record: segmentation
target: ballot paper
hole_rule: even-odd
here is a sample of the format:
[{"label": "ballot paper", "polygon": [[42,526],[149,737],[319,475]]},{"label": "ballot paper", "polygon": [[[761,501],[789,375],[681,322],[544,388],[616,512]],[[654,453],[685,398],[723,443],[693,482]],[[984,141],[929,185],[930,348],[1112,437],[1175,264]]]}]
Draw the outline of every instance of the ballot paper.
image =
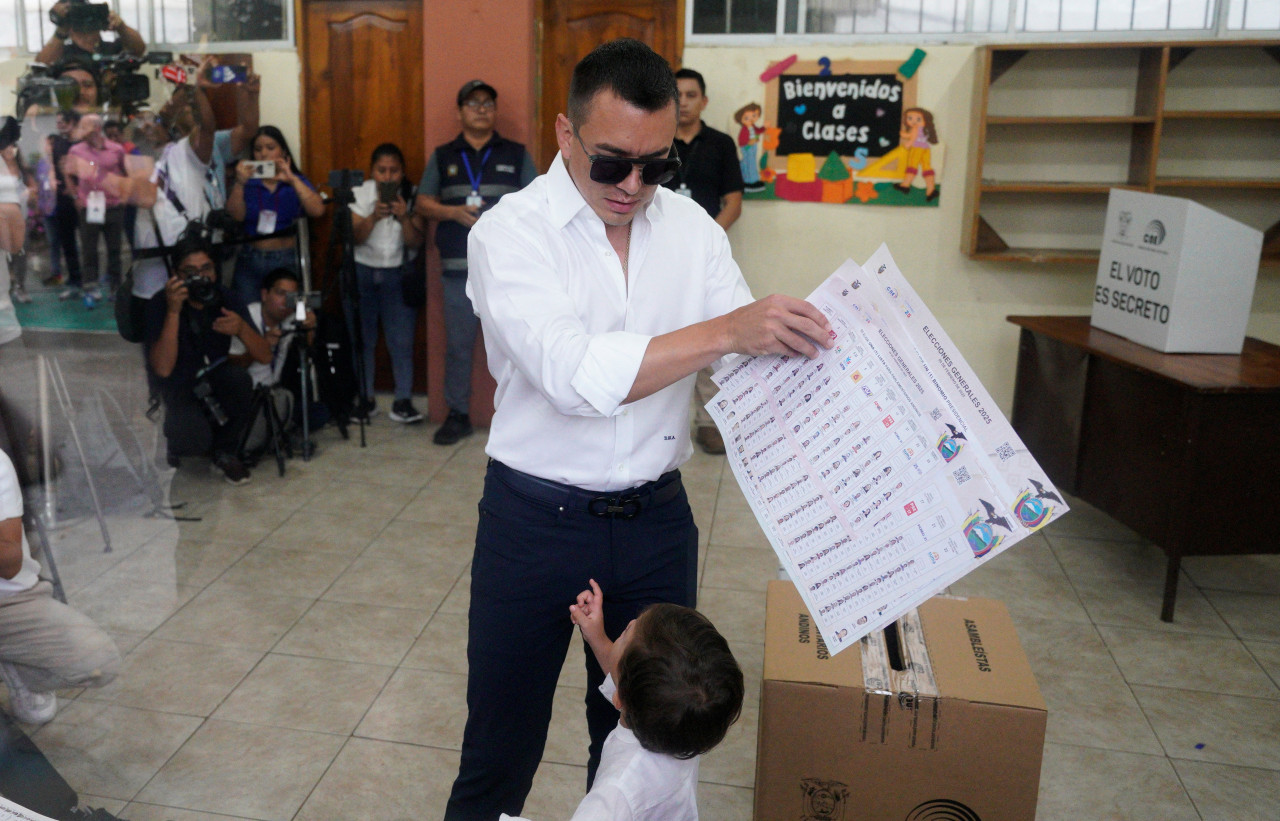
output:
[{"label": "ballot paper", "polygon": [[48,817],[25,808],[0,796],[0,821],[54,821]]},{"label": "ballot paper", "polygon": [[802,596],[832,654],[883,627],[1067,511],[1068,506],[1021,441],[948,336],[898,268],[883,245],[863,266],[848,261],[807,298],[830,320],[833,346],[815,358],[778,356],[740,357],[712,376],[720,390],[707,406],[725,441],[729,463],[757,519]]}]

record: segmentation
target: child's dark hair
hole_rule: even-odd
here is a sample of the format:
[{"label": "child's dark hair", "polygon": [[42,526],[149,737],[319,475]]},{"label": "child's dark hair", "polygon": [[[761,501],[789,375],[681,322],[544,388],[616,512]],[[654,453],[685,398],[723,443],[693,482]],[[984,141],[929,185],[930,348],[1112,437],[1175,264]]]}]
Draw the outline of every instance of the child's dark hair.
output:
[{"label": "child's dark hair", "polygon": [[744,694],[743,675],[726,642],[707,618],[693,609],[672,604],[656,604],[646,609],[637,621],[634,634],[615,671],[616,684],[628,726],[645,749],[686,760],[709,751],[716,746],[739,716]]},{"label": "child's dark hair", "polygon": [[374,166],[381,158],[389,156],[395,158],[399,163],[403,170],[406,166],[404,156],[400,148],[394,143],[387,142],[379,145],[373,150],[370,161],[370,167]]}]

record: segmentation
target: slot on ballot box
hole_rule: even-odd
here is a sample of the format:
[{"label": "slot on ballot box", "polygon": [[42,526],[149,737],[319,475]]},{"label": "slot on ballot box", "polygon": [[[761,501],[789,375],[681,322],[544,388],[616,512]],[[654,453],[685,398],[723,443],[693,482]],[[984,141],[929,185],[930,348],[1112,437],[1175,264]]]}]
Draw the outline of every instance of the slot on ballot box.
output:
[{"label": "slot on ballot box", "polygon": [[791,582],[775,581],[768,586],[765,654],[757,757],[755,818],[830,821],[858,819],[976,818],[982,821],[1010,821],[1035,817],[1047,712],[1005,605],[992,600],[934,597],[883,631],[875,631],[860,641],[860,652],[829,653],[797,590]]}]

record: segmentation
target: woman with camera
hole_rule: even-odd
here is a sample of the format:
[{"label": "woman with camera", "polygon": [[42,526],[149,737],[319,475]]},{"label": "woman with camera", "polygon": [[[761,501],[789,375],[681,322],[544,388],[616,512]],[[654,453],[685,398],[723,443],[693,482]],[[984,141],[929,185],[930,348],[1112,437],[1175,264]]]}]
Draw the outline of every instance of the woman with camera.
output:
[{"label": "woman with camera", "polygon": [[[367,418],[377,412],[374,400],[374,356],[380,319],[392,363],[395,397],[389,416],[394,421],[407,424],[421,422],[424,416],[412,406],[413,370],[413,345],[417,308],[405,300],[405,281],[414,276],[413,261],[423,237],[412,219],[409,203],[412,199],[411,187],[405,179],[405,161],[401,151],[394,143],[383,143],[372,152],[370,178],[353,190],[352,223],[359,303],[361,350],[355,354],[362,357],[364,381],[357,413]],[[348,322],[352,321],[352,310],[347,306]]]},{"label": "woman with camera", "polygon": [[322,216],[324,209],[323,200],[295,163],[287,141],[275,126],[261,126],[251,141],[253,160],[240,162],[236,168],[236,181],[227,199],[226,209],[234,219],[242,223],[246,237],[263,237],[242,248],[231,285],[244,304],[258,300],[264,277],[270,271],[283,267],[299,272],[295,236],[268,236],[289,228],[300,218]]}]

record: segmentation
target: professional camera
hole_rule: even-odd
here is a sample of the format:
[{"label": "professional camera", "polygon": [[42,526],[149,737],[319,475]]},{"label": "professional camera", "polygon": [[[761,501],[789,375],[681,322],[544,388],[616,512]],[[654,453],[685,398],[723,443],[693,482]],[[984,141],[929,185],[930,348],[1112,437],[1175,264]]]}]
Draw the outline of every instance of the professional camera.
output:
[{"label": "professional camera", "polygon": [[224,362],[224,359],[218,359],[213,363],[199,370],[196,375],[196,382],[193,388],[193,393],[200,402],[212,424],[218,427],[225,426],[230,420],[213,393],[213,389],[208,377],[209,373]]},{"label": "professional camera", "polygon": [[73,78],[61,76],[48,65],[41,63],[30,63],[27,68],[27,72],[18,79],[16,88],[17,104],[15,114],[19,119],[24,118],[28,109],[32,106],[52,107],[62,110],[69,109],[75,102],[79,93],[78,85]]},{"label": "professional camera", "polygon": [[171,52],[152,52],[140,57],[125,53],[113,55],[94,55],[95,67],[102,79],[101,84],[107,101],[113,106],[121,108],[126,114],[131,114],[151,96],[149,78],[138,70],[144,65],[164,65],[172,62],[173,56]]},{"label": "professional camera", "polygon": [[189,300],[199,303],[207,308],[217,308],[221,306],[222,292],[217,283],[201,275],[197,274],[183,278],[183,284],[187,289]]},{"label": "professional camera", "polygon": [[106,30],[109,26],[110,5],[106,3],[91,3],[84,0],[68,0],[65,15],[58,15],[56,8],[57,4],[49,10],[49,19],[57,28],[68,27],[80,32],[93,32]]}]

